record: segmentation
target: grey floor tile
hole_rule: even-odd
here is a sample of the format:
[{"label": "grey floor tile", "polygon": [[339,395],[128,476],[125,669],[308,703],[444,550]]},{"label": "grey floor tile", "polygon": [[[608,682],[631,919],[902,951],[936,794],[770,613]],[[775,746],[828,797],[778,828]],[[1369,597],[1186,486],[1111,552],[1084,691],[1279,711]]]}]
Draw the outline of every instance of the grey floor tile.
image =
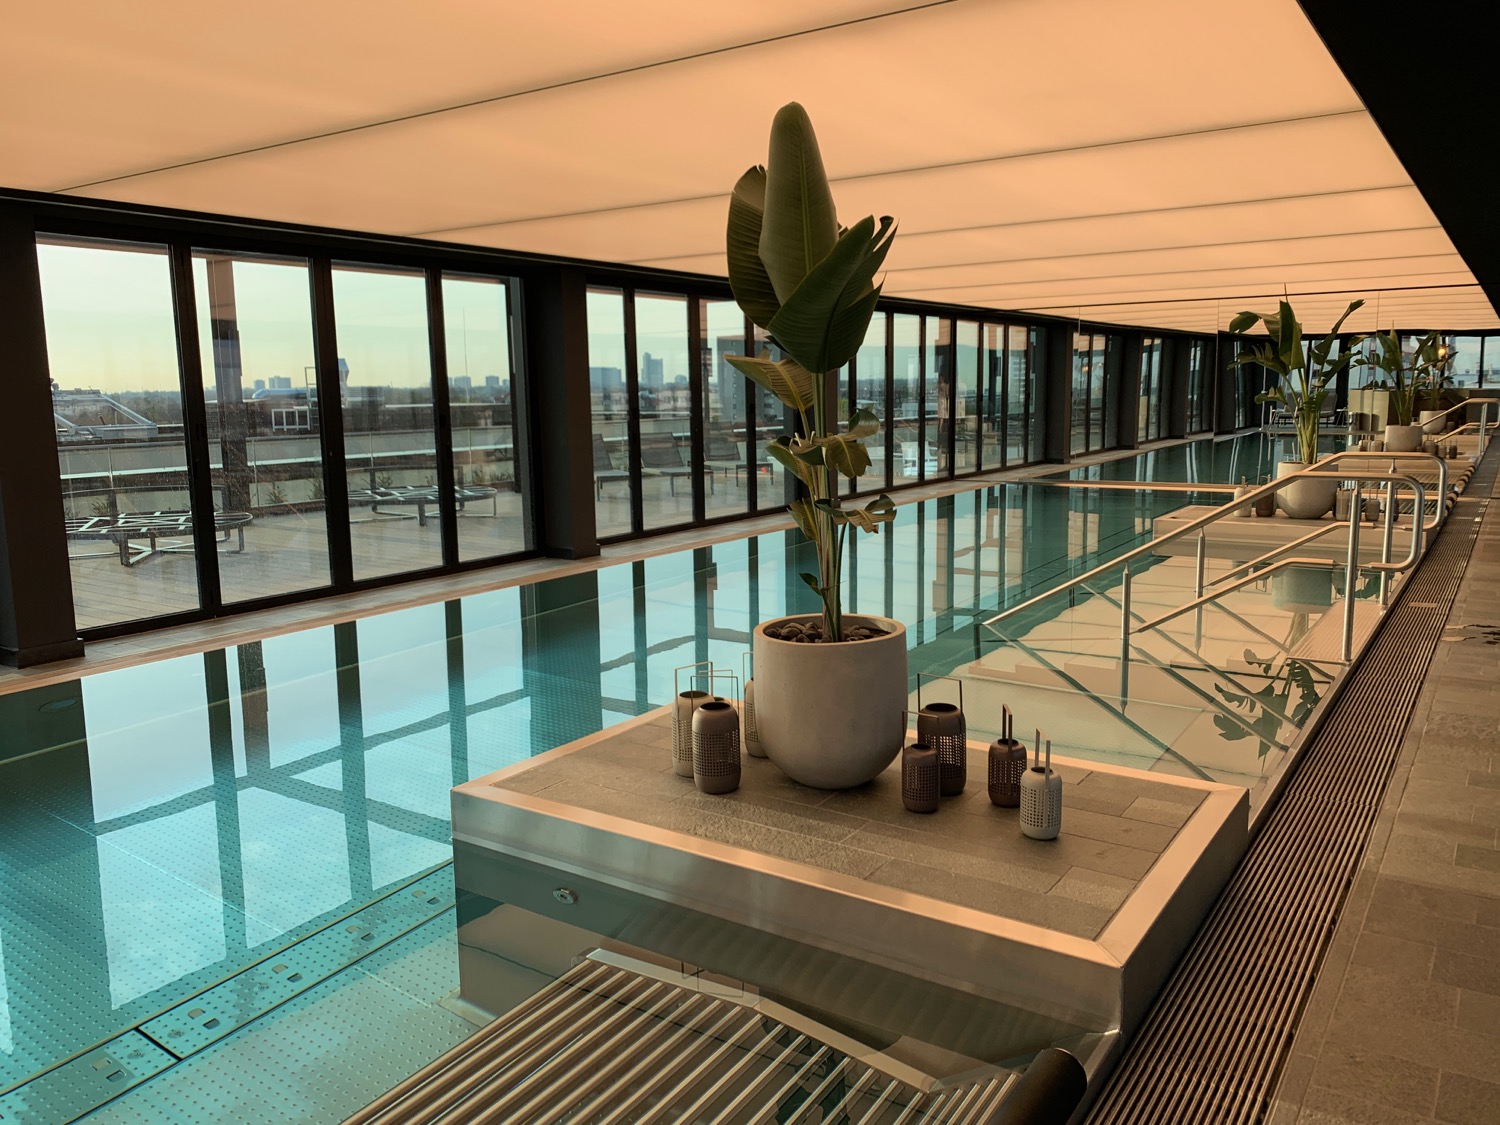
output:
[{"label": "grey floor tile", "polygon": [[1353,964],[1385,972],[1405,973],[1416,979],[1426,980],[1430,975],[1436,950],[1435,946],[1366,930],[1358,935],[1352,959]]},{"label": "grey floor tile", "polygon": [[1389,1108],[1422,1116],[1429,1116],[1437,1098],[1439,1071],[1435,1068],[1371,1051],[1335,1045],[1326,1046],[1314,1066],[1310,1086],[1342,1094]]},{"label": "grey floor tile", "polygon": [[1500,1084],[1475,1079],[1461,1074],[1443,1073],[1440,1080],[1436,1116],[1439,1121],[1463,1125],[1493,1125],[1500,1120]]}]

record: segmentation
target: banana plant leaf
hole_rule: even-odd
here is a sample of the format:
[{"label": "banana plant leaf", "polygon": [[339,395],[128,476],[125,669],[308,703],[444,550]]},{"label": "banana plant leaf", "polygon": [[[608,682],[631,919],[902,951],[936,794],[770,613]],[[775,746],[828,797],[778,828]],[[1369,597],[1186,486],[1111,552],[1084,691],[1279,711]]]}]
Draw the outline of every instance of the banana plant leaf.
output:
[{"label": "banana plant leaf", "polygon": [[834,249],[839,229],[833,198],[812,124],[803,106],[791,102],[776,113],[771,130],[759,253],[778,299],[784,305],[809,274]]}]

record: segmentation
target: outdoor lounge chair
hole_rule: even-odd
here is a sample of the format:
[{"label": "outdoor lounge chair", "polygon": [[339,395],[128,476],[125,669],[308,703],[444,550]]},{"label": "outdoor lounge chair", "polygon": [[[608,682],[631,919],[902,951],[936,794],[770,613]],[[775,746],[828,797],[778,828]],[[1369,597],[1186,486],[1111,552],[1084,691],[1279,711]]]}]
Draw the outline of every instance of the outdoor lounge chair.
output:
[{"label": "outdoor lounge chair", "polygon": [[[671,492],[674,496],[677,478],[691,477],[693,470],[684,464],[680,448],[672,437],[666,434],[642,434],[640,443],[642,468],[669,478]],[[713,491],[713,475],[711,469],[707,474],[710,491]]]},{"label": "outdoor lounge chair", "polygon": [[593,464],[596,487],[596,496],[602,499],[603,484],[609,481],[629,480],[630,475],[628,471],[616,469],[613,465],[602,435],[595,433],[593,437]]},{"label": "outdoor lounge chair", "polygon": [[705,468],[711,470],[720,470],[726,473],[733,471],[737,472],[745,467],[745,458],[740,446],[729,433],[718,429],[710,429],[705,434]]}]

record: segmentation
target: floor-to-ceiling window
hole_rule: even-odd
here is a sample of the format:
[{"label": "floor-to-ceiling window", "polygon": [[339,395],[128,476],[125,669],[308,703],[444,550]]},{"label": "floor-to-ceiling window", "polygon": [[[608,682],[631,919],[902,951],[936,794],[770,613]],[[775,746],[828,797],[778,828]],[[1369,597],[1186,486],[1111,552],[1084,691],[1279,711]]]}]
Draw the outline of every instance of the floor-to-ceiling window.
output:
[{"label": "floor-to-ceiling window", "polygon": [[342,263],[333,267],[333,294],[338,347],[353,575],[356,580],[436,567],[443,561],[442,529],[438,516],[437,453],[432,369],[425,274],[415,271]]},{"label": "floor-to-ceiling window", "polygon": [[749,445],[748,420],[753,384],[725,360],[726,355],[748,355],[745,318],[734,301],[706,300],[700,302],[700,335],[702,341],[700,411],[705,483],[709,486],[704,505],[705,517],[726,516],[750,512],[753,480]]},{"label": "floor-to-ceiling window", "polygon": [[600,538],[623,534],[633,531],[632,509],[636,500],[630,434],[632,411],[627,367],[623,293],[616,290],[590,289],[587,294],[588,352],[592,425],[592,459],[596,506],[596,529]]},{"label": "floor-to-ceiling window", "polygon": [[1210,394],[1206,379],[1208,347],[1205,341],[1194,339],[1188,345],[1186,422],[1186,431],[1191,434],[1210,428]]},{"label": "floor-to-ceiling window", "polygon": [[442,299],[453,455],[458,559],[465,561],[524,551],[526,544],[517,444],[519,388],[514,362],[513,305],[510,283],[500,278],[443,274]]},{"label": "floor-to-ceiling window", "polygon": [[[197,249],[192,259],[214,504],[227,541],[218,561],[219,585],[226,603],[327,586],[331,581],[321,426],[326,413],[319,409],[315,372],[309,269],[305,260],[226,254]],[[254,516],[246,551],[237,549],[242,528],[227,526],[233,512]]]},{"label": "floor-to-ceiling window", "polygon": [[702,468],[693,465],[691,435],[692,416],[691,363],[688,333],[688,298],[678,295],[637,293],[633,303],[639,408],[642,529],[648,531],[684,524],[693,520],[693,496]]},{"label": "floor-to-ceiling window", "polygon": [[921,427],[922,349],[921,316],[900,313],[892,315],[894,396],[892,403],[892,438],[895,448],[894,478],[896,483],[908,483],[920,479],[921,465],[924,458]]},{"label": "floor-to-ceiling window", "polygon": [[1142,339],[1140,365],[1140,387],[1136,413],[1136,432],[1138,442],[1154,441],[1162,436],[1161,417],[1161,380],[1163,343],[1160,337],[1146,337]]},{"label": "floor-to-ceiling window", "polygon": [[922,387],[920,395],[919,439],[925,452],[915,467],[922,480],[951,475],[951,456],[953,384],[952,357],[953,322],[945,318],[923,317],[922,356]]},{"label": "floor-to-ceiling window", "polygon": [[37,247],[76,620],[81,629],[111,626],[199,608],[200,596],[191,509],[183,385],[176,330],[171,266],[166,246],[41,238]]},{"label": "floor-to-ceiling window", "polygon": [[972,321],[957,321],[954,330],[954,389],[950,427],[953,450],[953,465],[956,473],[970,472],[980,466],[979,433],[980,380],[980,324]]},{"label": "floor-to-ceiling window", "polygon": [[980,459],[984,469],[999,468],[1007,463],[1006,435],[1010,406],[1007,382],[1006,345],[1007,329],[1004,325],[990,323],[983,325],[983,350],[981,365],[984,390],[979,430]]},{"label": "floor-to-ceiling window", "polygon": [[872,410],[881,423],[881,431],[865,441],[873,463],[866,474],[855,483],[855,491],[878,493],[886,488],[891,465],[893,418],[887,391],[887,335],[890,317],[884,312],[875,312],[867,329],[864,340],[855,357],[853,377],[853,395],[856,406]]}]

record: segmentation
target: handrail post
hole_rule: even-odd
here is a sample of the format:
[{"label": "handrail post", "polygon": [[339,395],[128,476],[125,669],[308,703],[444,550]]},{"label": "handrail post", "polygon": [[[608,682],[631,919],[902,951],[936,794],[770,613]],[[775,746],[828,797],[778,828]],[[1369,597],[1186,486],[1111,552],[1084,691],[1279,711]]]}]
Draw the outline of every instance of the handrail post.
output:
[{"label": "handrail post", "polygon": [[1131,621],[1131,573],[1128,565],[1123,569],[1121,591],[1121,640],[1120,663],[1120,704],[1122,709],[1129,700],[1129,681]]},{"label": "handrail post", "polygon": [[[1206,561],[1206,530],[1200,530],[1197,544],[1195,586],[1195,598],[1202,598],[1205,587]],[[1199,606],[1195,613],[1195,650],[1201,657],[1204,612],[1203,607]]]},{"label": "handrail post", "polygon": [[[1381,558],[1382,564],[1389,564],[1391,560],[1391,552],[1393,544],[1396,487],[1394,481],[1387,481],[1385,488]],[[1390,575],[1388,571],[1382,571],[1381,576],[1380,603],[1383,608],[1388,606],[1390,591]]]},{"label": "handrail post", "polygon": [[[1362,483],[1356,480],[1349,518],[1348,545],[1345,582],[1346,586],[1341,651],[1342,662],[1348,664],[1352,657],[1352,652],[1356,578],[1358,571],[1358,556]],[[1421,518],[1419,512],[1416,517],[1419,523]]]}]

